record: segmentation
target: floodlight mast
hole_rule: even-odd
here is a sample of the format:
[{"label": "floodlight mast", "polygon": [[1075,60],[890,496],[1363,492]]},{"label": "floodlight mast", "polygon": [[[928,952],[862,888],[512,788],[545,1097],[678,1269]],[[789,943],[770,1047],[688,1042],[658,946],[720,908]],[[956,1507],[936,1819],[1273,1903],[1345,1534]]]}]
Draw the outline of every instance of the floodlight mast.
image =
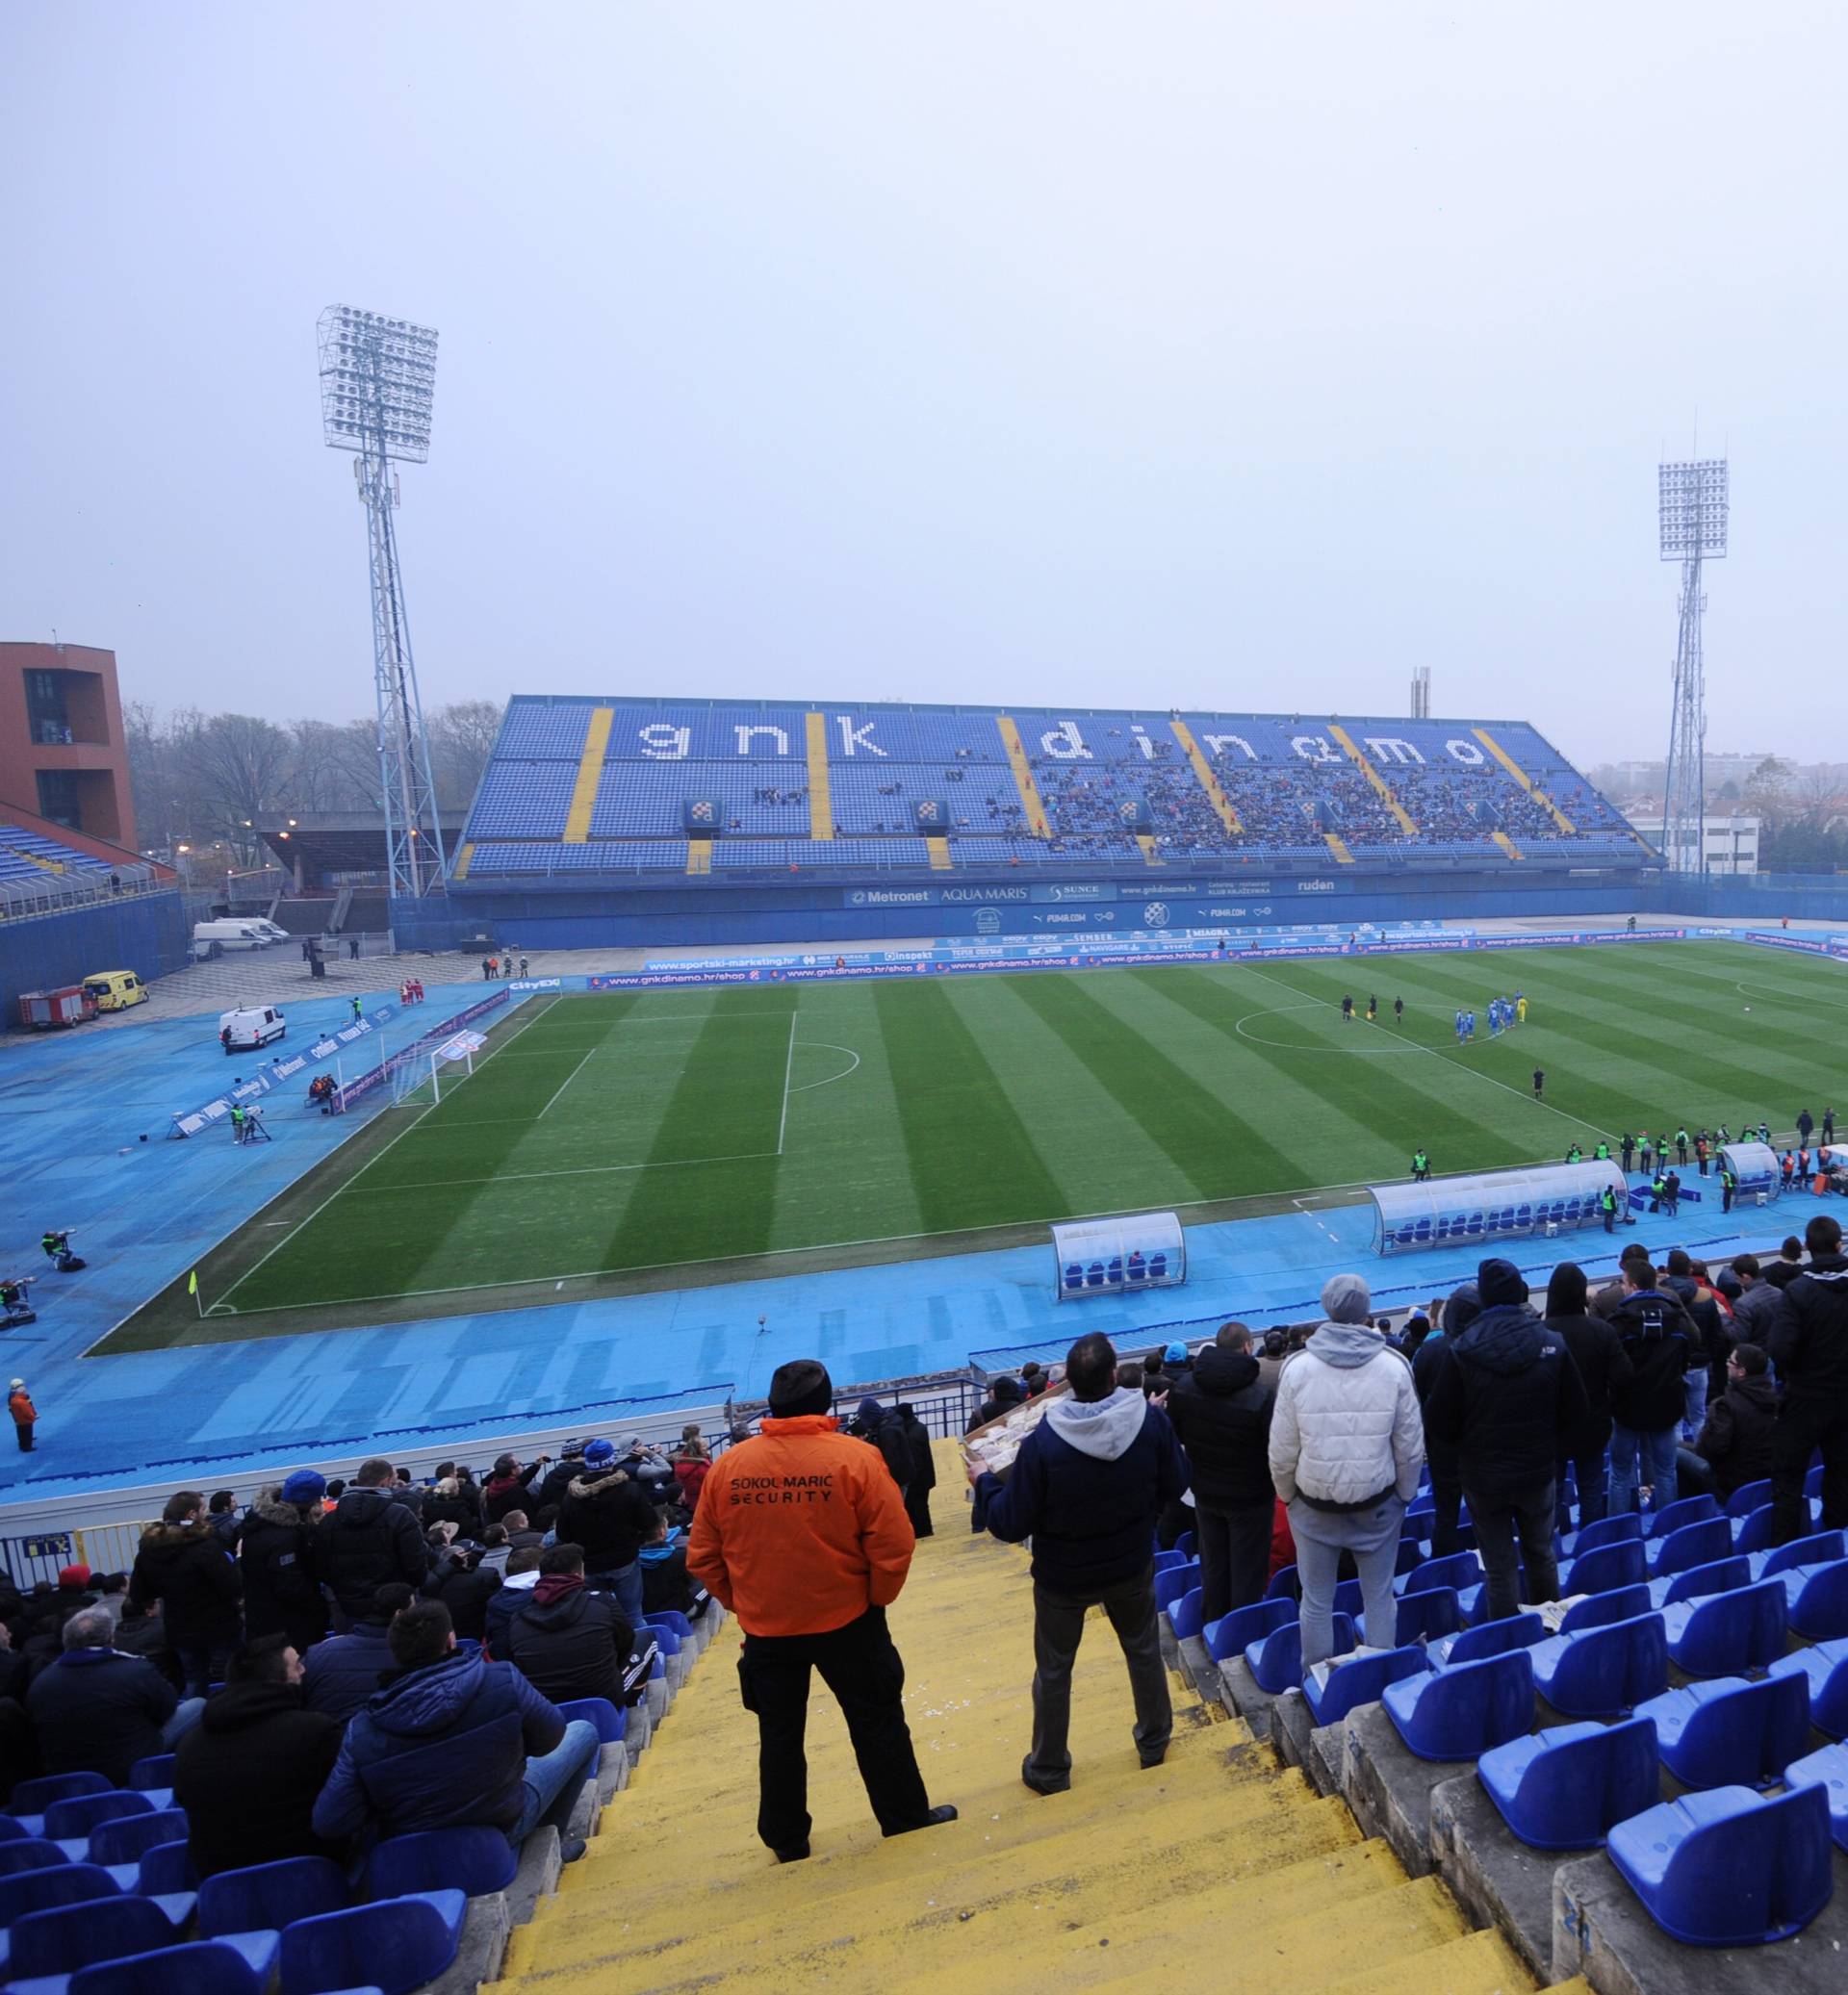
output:
[{"label": "floodlight mast", "polygon": [[1705,685],[1702,618],[1706,603],[1702,573],[1704,559],[1726,556],[1730,507],[1728,461],[1709,459],[1658,465],[1658,500],[1661,560],[1681,562],[1679,629],[1670,741],[1665,772],[1662,846],[1671,870],[1702,875],[1706,871],[1704,751],[1705,729]]},{"label": "floodlight mast", "polygon": [[323,433],[327,447],[353,452],[357,496],[367,508],[378,750],[391,897],[418,898],[446,886],[446,860],[417,683],[393,518],[399,498],[393,461],[427,462],[438,334],[432,329],[346,306],[329,306],[318,322]]}]

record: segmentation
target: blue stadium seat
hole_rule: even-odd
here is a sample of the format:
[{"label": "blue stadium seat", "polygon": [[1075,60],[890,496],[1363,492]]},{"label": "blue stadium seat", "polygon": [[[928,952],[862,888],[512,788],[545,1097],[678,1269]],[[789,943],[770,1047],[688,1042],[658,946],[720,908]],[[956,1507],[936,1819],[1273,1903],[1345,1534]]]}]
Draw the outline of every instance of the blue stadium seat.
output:
[{"label": "blue stadium seat", "polygon": [[117,1882],[107,1871],[94,1864],[61,1863],[0,1878],[0,1930],[6,1929],[25,1913],[120,1894]]},{"label": "blue stadium seat", "polygon": [[[1247,1645],[1244,1656],[1259,1687],[1271,1696],[1300,1685],[1302,1680],[1301,1624],[1294,1620]],[[1357,1646],[1354,1624],[1348,1616],[1337,1613],[1333,1619],[1333,1654],[1346,1654]]]},{"label": "blue stadium seat", "polygon": [[1726,1503],[1726,1515],[1741,1522],[1761,1507],[1768,1507],[1771,1500],[1771,1484],[1769,1478],[1761,1478],[1739,1486]]},{"label": "blue stadium seat", "polygon": [[71,1975],[84,1966],[157,1950],[171,1944],[172,1930],[161,1911],[150,1902],[134,1895],[118,1894],[27,1913],[15,1920],[9,1930],[8,1986],[13,1987],[39,1979]]},{"label": "blue stadium seat", "polygon": [[1646,1522],[1645,1536],[1652,1538],[1661,1538],[1688,1525],[1709,1521],[1722,1515],[1716,1499],[1711,1495],[1699,1495],[1681,1498],[1650,1514]]},{"label": "blue stadium seat", "polygon": [[1835,1744],[1792,1761],[1784,1771],[1785,1783],[1792,1788],[1812,1784],[1821,1784],[1828,1792],[1832,1836],[1837,1847],[1848,1853],[1848,1747]]},{"label": "blue stadium seat", "polygon": [[1415,1644],[1345,1660],[1324,1673],[1318,1669],[1304,1674],[1301,1690],[1317,1726],[1336,1724],[1357,1705],[1377,1701],[1386,1686],[1430,1670],[1431,1665],[1423,1648]]},{"label": "blue stadium seat", "polygon": [[1200,1567],[1196,1561],[1156,1575],[1154,1583],[1157,1611],[1164,1611],[1186,1593],[1199,1586],[1201,1582]]},{"label": "blue stadium seat", "polygon": [[0,1879],[69,1861],[68,1853],[57,1843],[37,1836],[0,1843]]},{"label": "blue stadium seat", "polygon": [[1168,1617],[1174,1638],[1178,1641],[1189,1639],[1201,1633],[1203,1590],[1196,1586],[1184,1595],[1168,1608]]},{"label": "blue stadium seat", "polygon": [[371,1984],[384,1995],[404,1995],[444,1972],[456,1957],[467,1909],[467,1899],[461,1891],[446,1890],[380,1902],[295,1922],[282,1934],[281,1995],[322,1995],[322,1991]]},{"label": "blue stadium seat", "polygon": [[1156,1573],[1175,1568],[1188,1562],[1185,1556],[1177,1549],[1158,1550],[1153,1553],[1152,1569]]},{"label": "blue stadium seat", "polygon": [[68,1798],[52,1803],[44,1813],[44,1832],[46,1839],[59,1843],[73,1860],[82,1859],[94,1829],[102,1824],[128,1816],[155,1812],[146,1795],[131,1790],[112,1790]]},{"label": "blue stadium seat", "polygon": [[1664,1623],[1658,1612],[1579,1632],[1555,1636],[1536,1646],[1530,1652],[1536,1686],[1552,1706],[1569,1719],[1615,1718],[1666,1690],[1668,1662]]},{"label": "blue stadium seat", "polygon": [[1704,1520],[1684,1524],[1648,1542],[1649,1569],[1652,1578],[1664,1576],[1727,1558],[1732,1552],[1732,1524],[1725,1517],[1716,1515]]},{"label": "blue stadium seat", "polygon": [[1646,1575],[1645,1545],[1641,1539],[1634,1538],[1607,1544],[1583,1553],[1559,1571],[1559,1588],[1562,1599],[1578,1594],[1603,1593],[1642,1582]]},{"label": "blue stadium seat", "polygon": [[[1462,1624],[1458,1595],[1453,1587],[1427,1588],[1397,1599],[1393,1648],[1402,1647],[1412,1642],[1434,1640],[1455,1632]],[[1369,1642],[1364,1612],[1355,1618],[1362,1644]]]},{"label": "blue stadium seat", "polygon": [[9,1811],[33,1837],[44,1834],[42,1818],[46,1808],[63,1799],[110,1791],[110,1783],[103,1776],[87,1771],[36,1778],[16,1783],[9,1803]]},{"label": "blue stadium seat", "polygon": [[1217,1663],[1243,1654],[1247,1645],[1298,1619],[1298,1608],[1295,1599],[1265,1599],[1246,1607],[1233,1610],[1218,1620],[1204,1624],[1201,1632],[1211,1657]]},{"label": "blue stadium seat", "polygon": [[1804,1495],[1810,1498],[1819,1498],[1823,1492],[1823,1468],[1819,1462],[1810,1470],[1806,1477]]},{"label": "blue stadium seat", "polygon": [[1756,1945],[1785,1939],[1803,1929],[1828,1902],[1832,1890],[1829,1790],[1812,1783],[1767,1801],[1743,1785],[1698,1792],[1657,1805],[1611,1829],[1606,1845],[1610,1857],[1658,1927],[1685,1944],[1713,1947]]},{"label": "blue stadium seat", "polygon": [[350,1896],[346,1880],[338,1866],[323,1857],[306,1855],[213,1875],[200,1883],[198,1898],[198,1931],[202,1938],[224,1938],[237,1944],[257,1934],[272,1934],[298,1922],[347,1907]]},{"label": "blue stadium seat", "polygon": [[1652,1605],[1657,1608],[1706,1596],[1725,1593],[1751,1584],[1755,1576],[1749,1559],[1734,1554],[1705,1566],[1693,1567],[1648,1582],[1648,1589]]},{"label": "blue stadium seat", "polygon": [[1753,1557],[1753,1571],[1755,1578],[1766,1578],[1800,1566],[1819,1565],[1842,1558],[1844,1554],[1844,1534],[1839,1530],[1831,1530],[1809,1535],[1767,1549]]},{"label": "blue stadium seat", "polygon": [[1769,1665],[1769,1675],[1804,1674],[1810,1681],[1811,1725],[1834,1740],[1848,1737],[1848,1639],[1821,1642],[1780,1657]]},{"label": "blue stadium seat", "polygon": [[1478,1760],[1477,1777],[1511,1830],[1523,1842],[1540,1849],[1563,1850],[1601,1847],[1613,1826],[1656,1803],[1659,1797],[1658,1754],[1655,1727],[1640,1716],[1608,1726],[1590,1720],[1546,1729],[1490,1749]]},{"label": "blue stadium seat", "polygon": [[189,1827],[185,1813],[177,1808],[121,1817],[99,1824],[90,1837],[88,1860],[116,1871],[123,1889],[137,1889],[141,1856],[156,1846],[188,1839]]},{"label": "blue stadium seat", "polygon": [[1527,1613],[1476,1624],[1432,1645],[1432,1660],[1441,1667],[1450,1667],[1527,1648],[1546,1638],[1546,1625],[1539,1613]]},{"label": "blue stadium seat", "polygon": [[1424,1561],[1408,1573],[1395,1579],[1395,1590],[1399,1596],[1445,1587],[1458,1589],[1479,1582],[1483,1576],[1479,1555],[1472,1549]]},{"label": "blue stadium seat", "polygon": [[1488,1750],[1532,1730],[1534,1716],[1534,1679],[1530,1650],[1521,1648],[1494,1656],[1419,1675],[1386,1686],[1380,1700],[1404,1744],[1417,1757],[1445,1761],[1476,1758]]},{"label": "blue stadium seat", "polygon": [[1787,1637],[1788,1603],[1781,1581],[1774,1579],[1670,1603],[1662,1609],[1670,1658],[1685,1675],[1701,1677],[1726,1676],[1766,1668],[1784,1654]]},{"label": "blue stadium seat", "polygon": [[176,1755],[169,1753],[163,1753],[142,1758],[135,1763],[130,1769],[129,1787],[138,1790],[171,1789]]},{"label": "blue stadium seat", "polygon": [[1621,1512],[1599,1519],[1563,1540],[1560,1548],[1561,1556],[1577,1557],[1604,1546],[1644,1537],[1643,1519],[1637,1512]]},{"label": "blue stadium seat", "polygon": [[1175,1548],[1182,1553],[1185,1560],[1194,1561],[1197,1556],[1196,1532],[1191,1528],[1182,1531],[1175,1543]]},{"label": "blue stadium seat", "polygon": [[1800,1567],[1776,1575],[1784,1588],[1788,1603],[1788,1617],[1791,1629],[1812,1641],[1832,1641],[1848,1636],[1848,1558],[1823,1564]]},{"label": "blue stadium seat", "polygon": [[376,1845],[368,1858],[360,1880],[360,1896],[369,1902],[451,1888],[474,1898],[505,1889],[518,1870],[518,1853],[501,1832],[487,1827],[469,1827],[389,1837]]},{"label": "blue stadium seat", "polygon": [[203,1941],[162,1949],[83,1968],[69,1979],[67,1995],[262,1995],[265,1983],[238,1949],[220,1941]]},{"label": "blue stadium seat", "polygon": [[1672,1690],[1637,1705],[1635,1713],[1656,1723],[1661,1760],[1678,1780],[1690,1787],[1760,1786],[1779,1778],[1784,1766],[1803,1752],[1809,1736],[1808,1679],[1798,1674],[1752,1681],[1732,1676]]},{"label": "blue stadium seat", "polygon": [[614,1704],[610,1700],[601,1699],[567,1700],[556,1706],[560,1715],[568,1722],[578,1719],[591,1723],[597,1730],[600,1744],[607,1744],[624,1740],[627,1734],[629,1709]]},{"label": "blue stadium seat", "polygon": [[1577,1599],[1568,1607],[1556,1632],[1566,1634],[1631,1619],[1652,1612],[1654,1604],[1648,1586],[1641,1582]]}]

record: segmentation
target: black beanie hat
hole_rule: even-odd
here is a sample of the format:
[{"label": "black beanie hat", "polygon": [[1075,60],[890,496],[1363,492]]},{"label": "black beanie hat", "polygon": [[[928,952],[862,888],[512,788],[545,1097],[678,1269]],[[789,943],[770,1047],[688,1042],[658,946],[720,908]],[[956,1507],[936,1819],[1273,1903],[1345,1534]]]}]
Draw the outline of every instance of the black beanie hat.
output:
[{"label": "black beanie hat", "polygon": [[791,1361],[778,1368],[771,1380],[768,1396],[771,1417],[782,1418],[829,1413],[833,1402],[832,1381],[826,1368],[817,1360],[805,1358]]},{"label": "black beanie hat", "polygon": [[1529,1297],[1528,1286],[1517,1267],[1506,1259],[1491,1258],[1479,1263],[1476,1286],[1483,1308],[1525,1303]]}]

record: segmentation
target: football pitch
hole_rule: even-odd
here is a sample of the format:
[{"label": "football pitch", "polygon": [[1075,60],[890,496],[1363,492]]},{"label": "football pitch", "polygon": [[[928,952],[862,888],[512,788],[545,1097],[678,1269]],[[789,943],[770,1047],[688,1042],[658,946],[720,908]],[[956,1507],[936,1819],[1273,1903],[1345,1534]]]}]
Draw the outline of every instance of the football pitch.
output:
[{"label": "football pitch", "polygon": [[[445,1084],[441,1102],[389,1108],[200,1264],[198,1302],[169,1289],[98,1346],[107,1352],[452,1314],[1017,1242],[1063,1216],[1175,1206],[1194,1219],[1270,1210],[1402,1174],[1421,1145],[1439,1174],[1551,1161],[1626,1131],[1758,1123],[1789,1133],[1800,1109],[1848,1108],[1848,984],[1838,966],[1738,944],[1687,943],[918,979],[529,998],[495,1030],[471,1077]],[[1497,1039],[1486,1036],[1487,1000],[1519,990],[1529,999],[1528,1022]],[[1478,1012],[1477,1039],[1459,1048],[1451,1021],[1467,1006]],[[1359,1015],[1376,994],[1380,1022]]]}]

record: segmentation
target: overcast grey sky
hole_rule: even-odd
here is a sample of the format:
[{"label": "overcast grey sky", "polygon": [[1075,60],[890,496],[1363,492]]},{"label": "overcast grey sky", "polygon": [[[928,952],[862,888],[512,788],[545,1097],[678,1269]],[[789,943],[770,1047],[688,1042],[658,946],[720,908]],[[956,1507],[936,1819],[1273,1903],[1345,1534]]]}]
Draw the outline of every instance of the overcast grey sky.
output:
[{"label": "overcast grey sky", "polygon": [[431,463],[404,470],[400,538],[425,703],[522,690],[1403,711],[1410,669],[1429,663],[1440,713],[1529,716],[1580,759],[1662,752],[1675,628],[1676,572],[1655,558],[1656,457],[1724,446],[1733,460],[1732,554],[1709,573],[1709,746],[1818,753],[1815,717],[1842,711],[1843,194],[1848,14],[1827,4],[1495,7],[982,0],[712,0],[712,4],[275,6],[13,0],[0,12],[6,364],[0,371],[0,634],[113,645],[130,697],[336,719],[371,704],[364,539],[347,463],[320,445],[314,320],[334,300],[420,320],[443,334]]}]

